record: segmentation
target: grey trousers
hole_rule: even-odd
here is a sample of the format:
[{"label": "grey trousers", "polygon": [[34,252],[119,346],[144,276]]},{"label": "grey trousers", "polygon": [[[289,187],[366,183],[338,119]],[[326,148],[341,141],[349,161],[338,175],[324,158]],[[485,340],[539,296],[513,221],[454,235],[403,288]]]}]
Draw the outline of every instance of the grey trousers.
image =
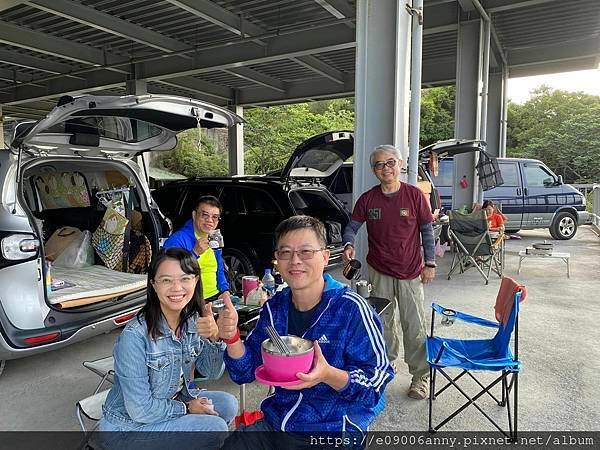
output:
[{"label": "grey trousers", "polygon": [[369,277],[372,288],[371,296],[385,298],[391,301],[392,312],[383,316],[384,334],[387,347],[387,351],[390,362],[394,362],[399,356],[400,337],[399,339],[400,328],[397,323],[396,316],[398,310],[402,332],[404,351],[404,361],[408,365],[410,373],[415,380],[429,373],[429,366],[426,360],[425,339],[427,334],[424,313],[424,294],[423,285],[420,278],[409,280],[401,280],[380,273],[369,265]]}]

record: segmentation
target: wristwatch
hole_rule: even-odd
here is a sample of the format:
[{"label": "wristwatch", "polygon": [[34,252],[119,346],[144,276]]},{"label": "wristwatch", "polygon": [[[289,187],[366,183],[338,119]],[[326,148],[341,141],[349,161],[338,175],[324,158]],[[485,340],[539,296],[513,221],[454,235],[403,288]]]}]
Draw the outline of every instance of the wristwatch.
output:
[{"label": "wristwatch", "polygon": [[424,266],[431,268],[436,268],[437,266],[438,265],[434,262],[425,262]]}]

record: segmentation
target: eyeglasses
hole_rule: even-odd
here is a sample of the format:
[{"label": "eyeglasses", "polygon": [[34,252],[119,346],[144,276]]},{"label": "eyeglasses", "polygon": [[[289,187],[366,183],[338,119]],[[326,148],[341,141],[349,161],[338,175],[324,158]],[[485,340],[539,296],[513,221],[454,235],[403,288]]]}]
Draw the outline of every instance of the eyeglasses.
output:
[{"label": "eyeglasses", "polygon": [[220,220],[220,215],[215,214],[213,215],[210,214],[203,211],[200,212],[200,218],[201,216],[202,220],[207,221],[212,219],[213,222],[216,222]]},{"label": "eyeglasses", "polygon": [[278,260],[291,260],[296,253],[301,260],[308,260],[313,258],[316,252],[322,251],[326,248],[320,248],[318,249],[302,249],[298,250],[284,249],[275,251],[275,255]]},{"label": "eyeglasses", "polygon": [[386,166],[390,168],[391,168],[395,167],[398,161],[394,159],[388,159],[390,160],[377,162],[372,167],[376,170],[382,170]]},{"label": "eyeglasses", "polygon": [[165,288],[174,286],[177,281],[180,285],[189,286],[195,282],[197,277],[194,275],[184,275],[183,277],[177,278],[164,277],[159,279],[154,279],[154,283],[161,287]]}]

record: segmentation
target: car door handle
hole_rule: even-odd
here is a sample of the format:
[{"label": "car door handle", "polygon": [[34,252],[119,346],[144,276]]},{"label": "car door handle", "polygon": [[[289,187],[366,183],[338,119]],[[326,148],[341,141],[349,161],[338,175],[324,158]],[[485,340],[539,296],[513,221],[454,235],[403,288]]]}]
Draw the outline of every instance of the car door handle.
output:
[{"label": "car door handle", "polygon": [[523,188],[524,195],[528,195],[528,189],[527,188]]},{"label": "car door handle", "polygon": [[521,189],[519,188],[516,189],[516,194],[520,196],[521,194]]}]

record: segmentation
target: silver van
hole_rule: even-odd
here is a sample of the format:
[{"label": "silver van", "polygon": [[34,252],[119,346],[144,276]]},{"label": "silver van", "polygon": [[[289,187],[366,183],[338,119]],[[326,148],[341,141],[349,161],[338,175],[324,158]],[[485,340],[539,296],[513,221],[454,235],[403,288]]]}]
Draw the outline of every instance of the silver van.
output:
[{"label": "silver van", "polygon": [[[192,128],[230,127],[242,122],[240,117],[225,109],[193,99],[148,94],[140,96],[87,96],[65,99],[41,121],[20,123],[15,129],[9,149],[0,152],[0,374],[6,361],[62,347],[114,329],[130,320],[145,301],[147,264],[170,229],[150,196],[146,166],[143,153],[169,150],[177,146],[177,132]],[[71,233],[77,233],[80,245],[66,242]],[[52,264],[50,260],[61,246],[63,251]],[[71,249],[69,256],[59,260],[67,251]]]}]

